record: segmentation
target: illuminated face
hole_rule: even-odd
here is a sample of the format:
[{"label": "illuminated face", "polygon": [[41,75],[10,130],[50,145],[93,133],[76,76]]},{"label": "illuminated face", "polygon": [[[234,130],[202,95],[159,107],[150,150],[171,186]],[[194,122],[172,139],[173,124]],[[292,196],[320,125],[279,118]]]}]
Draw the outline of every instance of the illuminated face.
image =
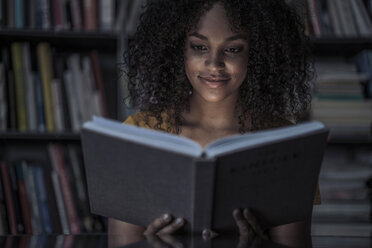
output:
[{"label": "illuminated face", "polygon": [[196,28],[189,33],[186,40],[185,59],[185,68],[186,74],[193,88],[193,97],[199,97],[208,102],[220,102],[229,99],[237,99],[240,86],[245,78],[247,73],[248,55],[248,42],[245,35],[241,33],[234,33],[231,29],[225,10],[222,4],[217,3],[207,12],[202,16]]}]

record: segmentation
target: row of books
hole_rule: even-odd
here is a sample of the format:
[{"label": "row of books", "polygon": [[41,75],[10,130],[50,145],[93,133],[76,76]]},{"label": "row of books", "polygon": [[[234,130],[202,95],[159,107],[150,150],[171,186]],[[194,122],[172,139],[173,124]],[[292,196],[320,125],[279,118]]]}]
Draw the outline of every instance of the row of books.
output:
[{"label": "row of books", "polygon": [[372,112],[372,103],[370,90],[372,85],[371,81],[372,63],[366,64],[361,62],[361,59],[367,57],[364,55],[370,55],[372,51],[364,51],[354,58],[350,59],[344,58],[318,58],[315,64],[317,74],[317,78],[315,84],[315,95],[312,106],[312,119],[318,120],[323,122],[330,128],[331,138],[340,139],[351,137],[363,140],[369,140],[371,136]]},{"label": "row of books", "polygon": [[78,131],[84,122],[94,115],[107,116],[107,112],[102,75],[99,59],[99,54],[96,50],[87,55],[73,54],[57,56],[48,43],[40,43],[34,48],[30,48],[30,44],[16,42],[11,44],[11,48],[2,48],[2,58],[0,65],[0,131],[17,130],[23,132],[52,132],[69,130]]},{"label": "row of books", "polygon": [[78,147],[72,145],[62,146],[61,144],[51,143],[48,147],[50,162],[46,164],[39,161],[1,161],[0,166],[1,173],[0,182],[0,235],[9,234],[46,234],[57,233],[61,234],[96,233],[104,232],[105,225],[101,217],[90,214],[89,205],[87,198],[87,193],[85,176],[82,164],[82,158]]},{"label": "row of books", "polygon": [[119,31],[128,28],[132,30],[135,28],[139,13],[141,10],[141,4],[145,1],[139,0],[126,0],[124,1],[118,0],[44,0],[0,0],[0,26],[2,27],[22,29],[65,30],[110,31]]},{"label": "row of books", "polygon": [[307,0],[307,11],[308,15],[307,22],[311,33],[317,37],[331,36],[332,37],[361,37],[363,36],[372,37],[372,0],[363,1],[365,0]]},{"label": "row of books", "polygon": [[322,204],[314,207],[312,221],[312,234],[326,236],[336,235],[353,236],[366,236],[368,237],[372,235],[371,216],[371,206],[370,204],[372,195],[370,193],[371,189],[367,187],[366,182],[372,178],[372,165],[371,163],[372,155],[368,146],[355,148],[335,146],[336,147],[328,147],[325,154],[319,179],[319,184],[322,200]]},{"label": "row of books", "polygon": [[108,248],[108,240],[107,236],[103,235],[30,235],[16,235],[18,236],[10,235],[0,237],[0,247],[7,248],[11,248],[15,247],[20,248],[47,248],[51,247],[58,248],[76,247],[103,248]]}]

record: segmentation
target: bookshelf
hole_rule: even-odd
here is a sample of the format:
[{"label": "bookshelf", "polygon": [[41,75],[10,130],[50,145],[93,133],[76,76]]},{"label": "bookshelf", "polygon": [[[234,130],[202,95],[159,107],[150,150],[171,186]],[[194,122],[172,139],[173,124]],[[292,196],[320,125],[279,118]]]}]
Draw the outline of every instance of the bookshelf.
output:
[{"label": "bookshelf", "polygon": [[[0,33],[1,47],[11,53],[11,44],[17,42],[29,44],[32,55],[32,61],[31,66],[33,71],[37,70],[37,58],[35,51],[37,46],[41,41],[49,44],[53,52],[53,58],[70,56],[70,54],[89,55],[91,51],[95,50],[99,52],[99,65],[101,69],[104,83],[103,92],[105,96],[108,112],[107,116],[114,119],[123,120],[126,116],[122,99],[122,86],[117,74],[117,63],[121,61],[122,52],[126,42],[127,33],[133,32],[139,9],[142,1],[121,1],[105,0],[109,4],[104,8],[113,8],[106,13],[113,13],[114,20],[109,20],[113,28],[109,29],[100,29],[98,23],[96,28],[90,29],[82,27],[77,28],[71,14],[66,16],[63,27],[56,28],[52,25],[56,21],[50,12],[49,28],[39,27],[35,24],[18,26],[13,22],[9,22],[9,13],[18,13],[14,11],[8,11],[11,6],[7,4],[1,6],[2,10],[0,17]],[[48,148],[50,144],[56,144],[65,147],[80,147],[80,141],[79,132],[68,128],[60,131],[44,132],[29,131],[21,132],[7,124],[6,128],[0,129],[0,161],[15,162],[20,162],[27,160],[31,162],[38,161],[47,168],[51,169],[51,158]],[[372,50],[372,35],[353,36],[347,35],[324,35],[319,34],[311,35],[314,59],[321,58],[342,57],[352,61],[355,55],[366,49]],[[357,147],[371,147],[371,136],[360,137],[352,135],[346,135],[342,137],[331,138],[329,145],[333,147],[350,150],[360,149]],[[5,218],[2,214],[6,210],[3,189],[0,189],[0,218]],[[8,226],[6,231],[0,224],[0,235],[11,233]],[[95,231],[103,232],[105,228],[99,227]],[[312,25],[309,19],[309,33],[311,33]],[[0,4],[8,3],[12,1],[0,1]],[[50,0],[42,0],[43,3],[53,2]],[[120,25],[126,20],[127,26]],[[71,11],[70,6],[63,11]],[[98,7],[97,13],[104,10]],[[96,4],[104,0],[95,0]],[[32,4],[33,0],[24,3]],[[319,0],[303,0],[311,2]],[[60,233],[72,233],[70,232],[63,232],[60,229]],[[10,12],[5,16],[4,11]],[[326,1],[321,0],[323,6]],[[11,61],[9,67],[12,67]]]},{"label": "bookshelf", "polygon": [[[93,0],[76,1],[40,0],[37,5],[35,1],[8,1],[0,1],[0,91],[0,105],[0,167],[1,171],[0,182],[0,235],[15,234],[63,234],[104,233],[106,229],[105,219],[89,213],[79,131],[83,122],[95,114],[119,120],[124,120],[126,113],[122,90],[123,82],[118,73],[118,65],[121,61],[127,35],[134,27],[143,1]],[[54,127],[48,128],[48,119],[50,114],[47,109],[47,94],[51,95]],[[22,184],[34,187],[26,187],[26,198],[21,196]],[[23,106],[26,115],[22,116],[18,113],[19,106]],[[51,89],[49,94],[43,81],[49,81]],[[43,67],[47,67],[48,80],[44,79]],[[20,81],[24,87],[22,95],[18,92]],[[40,186],[40,180],[35,180],[35,176],[42,181],[45,187]],[[27,115],[27,124],[21,124]],[[36,106],[30,107],[30,102],[34,102]],[[21,47],[16,52],[15,46]],[[43,193],[42,187],[48,189]],[[9,201],[15,209],[10,208]]]},{"label": "bookshelf", "polygon": [[330,128],[330,138],[323,162],[319,180],[320,191],[322,196],[322,205],[314,206],[312,232],[313,235],[322,236],[326,235],[371,237],[371,188],[368,188],[367,183],[372,177],[372,56],[372,1],[358,0],[304,0],[303,9],[307,31],[311,38],[313,59],[317,70],[317,77],[315,81],[315,89],[312,113],[312,118],[322,121]]}]

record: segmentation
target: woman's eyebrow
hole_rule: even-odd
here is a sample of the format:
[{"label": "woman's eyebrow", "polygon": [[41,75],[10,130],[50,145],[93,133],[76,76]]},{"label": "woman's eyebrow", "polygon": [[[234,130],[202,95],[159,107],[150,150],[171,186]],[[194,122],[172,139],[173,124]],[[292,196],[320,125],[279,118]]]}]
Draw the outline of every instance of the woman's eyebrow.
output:
[{"label": "woman's eyebrow", "polygon": [[[226,41],[231,41],[235,40],[242,39],[246,40],[246,36],[242,34],[239,34],[232,36],[226,39]],[[207,40],[206,41],[209,39],[207,37],[199,33],[195,32],[194,32],[189,35],[189,36],[193,36],[203,40]]]}]

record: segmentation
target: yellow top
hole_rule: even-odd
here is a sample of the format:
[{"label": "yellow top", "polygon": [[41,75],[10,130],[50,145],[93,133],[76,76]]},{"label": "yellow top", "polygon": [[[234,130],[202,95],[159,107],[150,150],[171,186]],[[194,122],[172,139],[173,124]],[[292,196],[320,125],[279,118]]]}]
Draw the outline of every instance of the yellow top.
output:
[{"label": "yellow top", "polygon": [[[126,119],[124,123],[126,124],[133,125],[140,127],[143,127],[152,129],[156,129],[155,126],[157,124],[157,120],[153,117],[151,117],[150,116],[148,125],[147,126],[144,120],[145,113],[141,112],[140,113],[134,114],[130,116]],[[321,202],[320,192],[319,189],[319,185],[317,185],[316,192],[314,200],[314,205],[319,205]],[[160,127],[161,127],[162,130],[167,130],[167,125],[165,121],[163,121],[163,122]],[[165,120],[167,116],[165,112],[163,115],[162,113],[163,120]]]}]

